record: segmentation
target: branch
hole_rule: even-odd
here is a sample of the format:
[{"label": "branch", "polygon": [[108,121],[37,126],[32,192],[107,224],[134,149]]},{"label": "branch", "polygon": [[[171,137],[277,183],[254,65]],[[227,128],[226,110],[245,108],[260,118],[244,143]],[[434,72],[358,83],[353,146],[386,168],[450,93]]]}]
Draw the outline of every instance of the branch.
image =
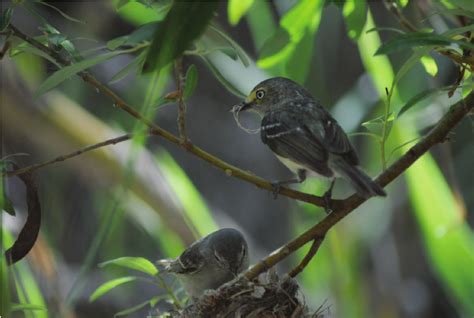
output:
[{"label": "branch", "polygon": [[[251,173],[234,166],[190,143],[185,145],[181,143],[180,138],[160,127],[142,115],[111,90],[110,88],[103,84],[87,72],[79,72],[78,75],[87,83],[112,100],[114,105],[126,112],[133,117],[139,120],[150,128],[150,133],[157,135],[181,147],[190,153],[200,158],[214,166],[224,171],[226,174],[253,184],[259,188],[264,189],[270,192],[274,191],[271,183],[264,179],[256,176]],[[9,28],[15,36],[22,39],[38,49],[44,52],[56,60],[57,63],[64,66],[72,64],[68,60],[64,58],[57,52],[18,30],[14,25],[10,24]],[[326,203],[324,199],[319,196],[308,194],[285,187],[282,187],[279,194],[293,199],[309,203],[317,206],[324,207]],[[330,201],[331,206],[339,204],[341,200],[334,199]]]},{"label": "branch", "polygon": [[70,153],[68,154],[59,156],[53,159],[46,162],[35,164],[25,167],[17,169],[12,171],[8,171],[2,172],[2,175],[10,177],[27,173],[30,173],[41,168],[75,157],[87,152],[109,145],[114,145],[120,142],[125,141],[130,139],[135,135],[131,134],[126,134],[121,136],[103,141],[86,147]]},{"label": "branch", "polygon": [[[474,92],[471,92],[467,97],[454,105],[449,110],[440,120],[434,128],[377,178],[376,182],[382,186],[386,186],[388,184],[410,167],[413,163],[435,145],[444,142],[448,134],[474,107]],[[327,216],[320,222],[296,238],[281,247],[272,253],[267,257],[249,269],[244,275],[250,280],[256,277],[267,269],[273,266],[304,245],[311,241],[322,237],[339,221],[367,200],[356,195],[352,195],[346,199],[341,201],[338,205],[333,207],[333,212]]]},{"label": "branch", "polygon": [[175,65],[175,74],[176,84],[178,92],[178,99],[177,97],[178,105],[178,124],[179,136],[181,141],[184,145],[189,143],[187,135],[185,121],[186,105],[184,101],[184,93],[185,81],[183,73],[183,66],[182,59],[181,57],[176,60]]},{"label": "branch", "polygon": [[308,252],[300,263],[287,274],[291,277],[294,277],[301,273],[315,255],[324,239],[324,237],[320,237],[314,239],[309,251]]}]

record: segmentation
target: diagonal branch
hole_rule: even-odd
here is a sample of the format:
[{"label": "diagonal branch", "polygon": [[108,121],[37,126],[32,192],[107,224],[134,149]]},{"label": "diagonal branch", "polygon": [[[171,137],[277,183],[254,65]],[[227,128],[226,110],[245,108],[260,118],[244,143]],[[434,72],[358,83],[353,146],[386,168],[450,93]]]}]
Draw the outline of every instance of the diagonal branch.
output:
[{"label": "diagonal branch", "polygon": [[[435,127],[416,144],[379,176],[376,180],[380,185],[385,186],[391,182],[400,175],[414,163],[419,158],[431,148],[437,144],[445,141],[448,134],[474,107],[474,92],[471,92],[467,97],[454,105],[449,110],[440,120]],[[256,277],[268,268],[273,266],[304,245],[311,241],[324,236],[329,230],[329,229],[367,200],[356,195],[352,195],[346,199],[342,200],[333,208],[333,212],[327,216],[320,222],[296,238],[281,247],[272,253],[267,257],[249,269],[244,275],[250,280]]]},{"label": "diagonal branch", "polygon": [[[160,127],[141,114],[110,89],[110,88],[99,81],[94,76],[84,71],[77,73],[84,81],[112,100],[114,105],[126,112],[133,117],[139,120],[150,128],[150,133],[157,135],[181,147],[190,153],[200,158],[214,166],[224,171],[226,174],[253,184],[259,188],[273,192],[273,187],[270,182],[251,173],[234,166],[190,143],[183,144],[180,138]],[[72,64],[57,52],[41,43],[17,29],[14,25],[10,24],[8,28],[11,30],[13,35],[24,40],[36,48],[44,52],[53,58],[59,64],[65,66]],[[294,199],[312,204],[321,207],[325,206],[325,200],[318,196],[308,194],[285,187],[282,187],[279,194]],[[331,200],[331,205],[335,205],[339,204],[341,200]]]}]

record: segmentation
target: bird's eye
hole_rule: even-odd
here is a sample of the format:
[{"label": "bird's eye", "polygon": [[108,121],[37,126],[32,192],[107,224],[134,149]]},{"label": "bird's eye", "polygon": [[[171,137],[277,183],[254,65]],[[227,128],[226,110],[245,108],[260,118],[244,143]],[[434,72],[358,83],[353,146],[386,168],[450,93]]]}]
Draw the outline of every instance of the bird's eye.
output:
[{"label": "bird's eye", "polygon": [[263,99],[265,95],[265,91],[262,89],[258,90],[256,92],[256,98],[260,100]]}]

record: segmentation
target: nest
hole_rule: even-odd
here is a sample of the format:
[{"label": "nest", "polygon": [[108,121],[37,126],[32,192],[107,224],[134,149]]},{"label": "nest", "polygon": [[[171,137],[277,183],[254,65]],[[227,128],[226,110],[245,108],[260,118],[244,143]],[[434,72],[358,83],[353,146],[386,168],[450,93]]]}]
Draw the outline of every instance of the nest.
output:
[{"label": "nest", "polygon": [[203,317],[216,317],[220,318],[229,317],[261,317],[268,318],[272,317],[313,318],[322,318],[323,314],[316,312],[312,314],[298,295],[299,287],[294,279],[287,277],[280,279],[273,271],[264,275],[264,277],[257,280],[250,281],[242,277],[235,281],[228,283],[213,291],[208,291],[195,302],[182,310],[172,313],[172,317],[188,318]]}]

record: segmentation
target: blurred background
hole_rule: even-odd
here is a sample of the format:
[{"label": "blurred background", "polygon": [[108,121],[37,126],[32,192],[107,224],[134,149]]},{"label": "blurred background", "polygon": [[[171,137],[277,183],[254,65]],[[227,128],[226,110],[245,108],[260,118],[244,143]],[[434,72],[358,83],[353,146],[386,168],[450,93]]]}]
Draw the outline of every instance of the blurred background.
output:
[{"label": "blurred background", "polygon": [[[125,256],[146,258],[152,262],[162,257],[175,257],[195,239],[224,226],[240,229],[248,239],[252,264],[325,217],[324,210],[280,196],[274,200],[271,193],[232,177],[156,135],[115,144],[36,171],[42,210],[41,234],[28,257],[11,267],[2,266],[3,301],[10,300],[19,307],[11,317],[108,317],[145,301],[143,308],[126,316],[143,317],[150,311],[148,300],[164,293],[162,288],[142,280],[122,284],[92,302],[89,297],[103,282],[130,275],[130,270],[112,266],[98,267],[99,263]],[[186,118],[189,138],[194,144],[236,166],[269,180],[285,179],[292,175],[260,140],[260,136],[240,130],[229,110],[260,81],[275,75],[289,77],[304,85],[333,115],[348,133],[360,156],[363,168],[373,177],[383,170],[378,135],[381,121],[371,120],[384,114],[387,104],[385,88],[391,89],[390,134],[385,143],[387,164],[391,163],[421,135],[428,131],[449,107],[473,89],[471,74],[466,70],[464,85],[448,98],[446,89],[429,95],[399,118],[396,113],[418,94],[456,83],[459,68],[448,58],[427,49],[392,86],[395,75],[417,51],[409,49],[388,55],[373,56],[378,47],[398,34],[387,28],[401,29],[396,17],[381,1],[259,0],[240,2],[244,10],[234,1],[220,3],[213,24],[219,32],[207,29],[195,48],[183,56],[184,70],[195,64],[198,85],[187,101]],[[387,188],[388,198],[372,198],[332,228],[314,259],[297,279],[307,305],[329,317],[474,317],[474,209],[473,128],[472,117],[467,117],[455,128],[448,141],[435,147]],[[2,155],[23,166],[39,163],[119,135],[141,129],[136,120],[74,75],[42,96],[34,95],[40,84],[58,68],[15,38],[11,54],[6,54],[1,61],[1,117]],[[137,30],[140,25],[163,18],[171,3],[164,1],[116,1],[48,2],[2,1],[2,14],[14,5],[11,23],[29,36],[59,38],[61,46],[71,42],[84,59],[114,52],[109,41]],[[176,90],[172,67],[147,76],[136,73],[138,51],[115,56],[87,70],[138,110],[149,115],[161,127],[177,134],[177,104],[164,102],[163,96]],[[409,0],[397,2],[406,18],[418,28],[440,33],[463,26],[472,26],[470,1]],[[26,219],[25,191],[22,182],[16,177],[3,180],[7,195],[14,205],[16,216],[2,212],[2,252],[11,245]],[[308,180],[298,189],[321,196],[329,185],[328,181]],[[283,275],[303,257],[306,247],[276,267]],[[344,181],[338,180],[333,195],[342,199],[353,192]],[[260,124],[257,117],[242,114],[242,126],[254,128]],[[161,300],[154,306],[163,311],[172,307]],[[129,74],[116,74],[130,63]],[[468,17],[456,18],[462,8]],[[164,278],[176,289],[169,276]]]}]

